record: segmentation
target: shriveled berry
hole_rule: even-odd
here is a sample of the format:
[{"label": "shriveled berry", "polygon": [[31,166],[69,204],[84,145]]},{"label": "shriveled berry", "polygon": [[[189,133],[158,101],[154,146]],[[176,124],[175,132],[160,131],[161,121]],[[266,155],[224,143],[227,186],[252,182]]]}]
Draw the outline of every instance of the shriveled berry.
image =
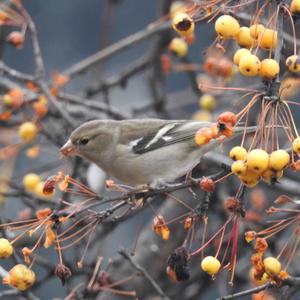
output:
[{"label": "shriveled berry", "polygon": [[211,192],[214,191],[215,185],[214,181],[211,178],[207,177],[203,177],[200,181],[200,187],[203,191],[207,192]]}]

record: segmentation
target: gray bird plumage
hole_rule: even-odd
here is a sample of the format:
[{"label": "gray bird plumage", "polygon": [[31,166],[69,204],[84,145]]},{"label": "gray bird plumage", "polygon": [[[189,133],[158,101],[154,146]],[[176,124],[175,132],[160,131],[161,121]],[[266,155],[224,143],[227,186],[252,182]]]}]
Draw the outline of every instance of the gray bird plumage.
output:
[{"label": "gray bird plumage", "polygon": [[[179,120],[141,119],[133,119],[131,120],[118,121],[110,120],[96,120],[85,123],[73,131],[68,142],[61,148],[61,153],[66,156],[73,154],[78,155],[96,164],[111,176],[115,177],[124,183],[134,186],[142,184],[147,184],[156,185],[162,183],[171,182],[180,177],[186,174],[196,166],[204,154],[221,144],[219,139],[213,140],[209,143],[200,147],[195,144],[194,137],[196,132],[201,128],[209,127],[214,123],[206,122]],[[234,133],[239,133],[243,132],[244,128],[237,128]]]}]

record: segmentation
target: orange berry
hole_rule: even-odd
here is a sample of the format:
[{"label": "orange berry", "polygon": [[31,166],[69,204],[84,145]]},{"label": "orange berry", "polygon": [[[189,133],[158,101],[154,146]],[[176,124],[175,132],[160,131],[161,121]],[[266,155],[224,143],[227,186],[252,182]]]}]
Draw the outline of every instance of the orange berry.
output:
[{"label": "orange berry", "polygon": [[242,26],[244,27],[241,27],[236,37],[236,40],[238,44],[242,47],[249,48],[253,47],[255,44],[255,39],[251,36],[249,27]]},{"label": "orange berry", "polygon": [[0,238],[0,259],[6,258],[10,257],[13,253],[13,247],[10,242],[6,239],[4,238]]},{"label": "orange berry", "polygon": [[260,24],[253,24],[255,25],[250,26],[250,32],[251,36],[255,39],[258,39],[260,33],[265,30],[265,29],[264,25]]},{"label": "orange berry", "polygon": [[293,141],[292,146],[294,152],[299,154],[300,152],[300,137],[297,138]]},{"label": "orange berry", "polygon": [[300,56],[296,55],[291,55],[293,56],[289,56],[286,60],[286,66],[287,66],[289,71],[295,73],[299,73],[300,71]]},{"label": "orange berry", "polygon": [[271,29],[266,29],[262,31],[261,31],[258,38],[259,45],[260,47],[268,50],[271,49],[275,49],[277,44],[277,31],[275,31]]},{"label": "orange berry", "polygon": [[239,160],[243,161],[246,157],[247,155],[247,151],[244,147],[238,146],[236,146],[232,148],[229,153],[230,158],[231,158],[235,161]]},{"label": "orange berry", "polygon": [[184,36],[187,36],[194,32],[195,26],[195,24],[193,20],[188,14],[184,13],[179,13],[175,15],[172,20],[172,26],[175,31]]},{"label": "orange berry", "polygon": [[237,117],[234,113],[230,112],[223,112],[223,113],[219,115],[217,121],[220,123],[232,126],[236,126],[235,125],[237,121]]},{"label": "orange berry", "polygon": [[251,55],[246,55],[241,58],[239,64],[239,69],[241,74],[245,76],[255,76],[258,74],[260,65],[260,61],[258,57],[255,55],[249,54]]},{"label": "orange berry", "polygon": [[19,128],[19,135],[22,139],[23,141],[28,143],[35,139],[36,135],[37,137],[38,130],[36,124],[32,122],[26,122],[22,124],[21,125]]},{"label": "orange berry", "polygon": [[201,128],[196,132],[195,137],[195,143],[199,146],[206,144],[210,142],[211,138],[209,135],[207,129],[209,128]]},{"label": "orange berry", "polygon": [[229,15],[222,15],[216,20],[215,25],[215,30],[221,38],[227,39],[234,38],[238,34],[240,27],[240,26],[237,20],[233,17]]},{"label": "orange berry", "polygon": [[277,61],[273,59],[265,59],[261,62],[259,72],[260,77],[267,79],[274,79],[278,76],[280,71],[280,67]]},{"label": "orange berry", "polygon": [[216,74],[223,77],[228,77],[232,76],[233,72],[233,66],[232,62],[228,59],[224,58],[222,58],[218,63],[216,71]]},{"label": "orange berry", "polygon": [[211,56],[207,58],[204,63],[203,67],[205,71],[206,72],[210,74],[212,74],[216,72],[217,70],[218,64],[219,62],[217,58],[213,56]]},{"label": "orange berry", "polygon": [[7,277],[3,278],[3,284],[8,284],[22,291],[24,291],[28,289],[35,283],[36,279],[35,273],[30,269],[26,266],[22,264],[17,264],[9,271],[9,275]]},{"label": "orange berry", "polygon": [[269,156],[267,152],[261,149],[254,149],[247,154],[246,160],[246,164],[248,169],[259,174],[261,174],[266,170],[268,169],[269,163]]},{"label": "orange berry", "polygon": [[277,275],[280,273],[281,269],[281,264],[276,258],[272,257],[267,257],[269,258],[265,258],[263,262],[264,264],[265,270],[267,274],[272,276]]},{"label": "orange berry", "polygon": [[283,170],[276,171],[269,168],[267,170],[262,173],[262,177],[265,182],[269,183],[273,183],[277,180],[281,178],[283,175]]},{"label": "orange berry", "polygon": [[25,39],[24,34],[18,31],[13,31],[8,35],[7,40],[9,43],[19,49],[21,49],[23,47]]},{"label": "orange berry", "polygon": [[201,268],[202,270],[210,275],[214,275],[218,273],[221,267],[221,265],[220,261],[216,258],[212,256],[206,256],[201,262]]},{"label": "orange berry", "polygon": [[8,94],[11,98],[12,103],[11,106],[17,109],[18,108],[22,106],[24,102],[24,94],[22,90],[18,88],[12,88],[8,93]]},{"label": "orange berry", "polygon": [[249,50],[245,48],[240,48],[242,49],[237,50],[234,55],[233,58],[233,62],[237,65],[239,65],[239,63],[242,57],[246,56],[244,55],[249,55],[251,54],[250,50]]},{"label": "orange berry", "polygon": [[279,171],[283,170],[289,163],[290,161],[290,156],[288,152],[284,150],[280,149],[276,151],[273,151],[270,156],[269,162],[269,166],[272,170]]},{"label": "orange berry", "polygon": [[188,44],[181,38],[173,38],[170,43],[169,45],[169,49],[171,52],[179,57],[185,57],[188,51]]}]

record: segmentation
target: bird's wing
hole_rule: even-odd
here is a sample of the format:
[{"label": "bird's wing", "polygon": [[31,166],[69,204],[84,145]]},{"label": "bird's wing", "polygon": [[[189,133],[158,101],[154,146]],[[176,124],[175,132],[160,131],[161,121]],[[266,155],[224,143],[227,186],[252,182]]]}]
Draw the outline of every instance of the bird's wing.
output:
[{"label": "bird's wing", "polygon": [[[184,121],[165,121],[161,124],[157,124],[160,126],[152,126],[151,122],[157,122],[154,120],[148,120],[149,123],[145,122],[136,124],[137,128],[135,135],[130,138],[130,142],[129,146],[131,146],[132,150],[135,154],[142,154],[163,147],[191,139],[192,140],[195,134],[199,128],[208,127],[212,124],[208,122]],[[147,129],[147,128],[149,128],[149,133]]]}]

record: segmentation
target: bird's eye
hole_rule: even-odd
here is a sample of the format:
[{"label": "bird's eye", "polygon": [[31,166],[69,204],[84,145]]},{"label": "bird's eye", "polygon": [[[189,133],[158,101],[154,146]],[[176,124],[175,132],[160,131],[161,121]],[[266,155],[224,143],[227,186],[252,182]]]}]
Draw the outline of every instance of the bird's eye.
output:
[{"label": "bird's eye", "polygon": [[89,138],[85,137],[84,137],[80,139],[79,142],[80,145],[85,145],[89,142]]}]

